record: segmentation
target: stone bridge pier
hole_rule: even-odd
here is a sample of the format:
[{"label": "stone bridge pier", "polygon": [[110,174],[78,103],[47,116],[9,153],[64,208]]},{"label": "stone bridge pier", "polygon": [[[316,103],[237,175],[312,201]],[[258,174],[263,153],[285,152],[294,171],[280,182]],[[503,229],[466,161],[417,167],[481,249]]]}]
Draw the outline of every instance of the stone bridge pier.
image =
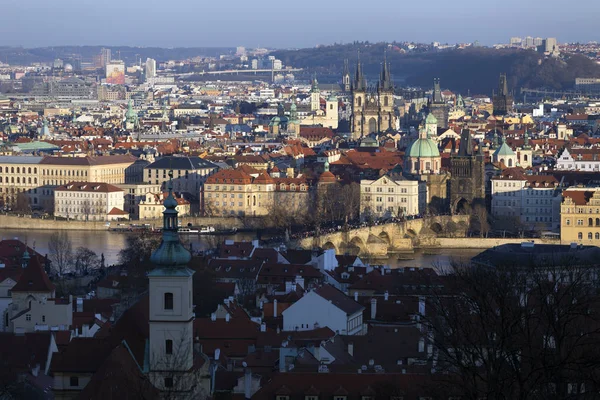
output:
[{"label": "stone bridge pier", "polygon": [[320,236],[301,239],[296,242],[296,247],[307,249],[318,248],[335,249],[337,254],[350,254],[373,258],[386,257],[389,253],[413,251],[414,248],[432,241],[439,237],[465,237],[469,224],[469,215],[447,215],[408,220],[403,222],[390,223],[326,234]]}]

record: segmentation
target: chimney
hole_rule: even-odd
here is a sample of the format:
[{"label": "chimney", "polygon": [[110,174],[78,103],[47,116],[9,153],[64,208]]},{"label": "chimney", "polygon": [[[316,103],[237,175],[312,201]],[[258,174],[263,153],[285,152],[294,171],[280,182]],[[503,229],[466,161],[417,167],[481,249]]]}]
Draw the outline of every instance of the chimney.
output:
[{"label": "chimney", "polygon": [[83,312],[83,298],[78,297],[77,299],[76,297],[76,308],[77,312]]},{"label": "chimney", "polygon": [[260,331],[262,332],[266,332],[266,323],[262,322],[260,327]]},{"label": "chimney", "polygon": [[351,356],[353,356],[354,350],[354,346],[353,342],[349,342],[348,345],[348,354]]},{"label": "chimney", "polygon": [[273,317],[276,318],[277,316],[277,299],[274,299],[273,304]]},{"label": "chimney", "polygon": [[230,314],[228,313],[226,313],[225,318],[226,322],[229,322],[230,320]]},{"label": "chimney", "polygon": [[377,301],[377,299],[376,298],[372,298],[371,301],[371,318],[372,320],[376,319]]},{"label": "chimney", "polygon": [[358,292],[355,292],[354,295],[354,301],[358,302]]},{"label": "chimney", "polygon": [[387,301],[389,300],[389,292],[386,290],[384,294],[384,298],[386,302]]},{"label": "chimney", "polygon": [[246,367],[244,377],[244,395],[246,400],[250,399],[252,395],[252,374],[250,369]]}]

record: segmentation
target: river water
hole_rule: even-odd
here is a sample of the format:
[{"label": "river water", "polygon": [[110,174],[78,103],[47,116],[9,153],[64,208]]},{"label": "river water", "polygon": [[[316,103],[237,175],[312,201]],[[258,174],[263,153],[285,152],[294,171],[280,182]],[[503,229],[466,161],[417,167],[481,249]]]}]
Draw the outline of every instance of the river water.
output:
[{"label": "river water", "polygon": [[[443,267],[448,265],[452,260],[467,261],[482,251],[475,249],[437,249],[433,252],[418,250],[413,254],[399,255],[392,255],[389,259],[374,261],[373,264],[386,264],[392,267]],[[89,248],[98,254],[104,254],[107,265],[117,264],[119,251],[126,246],[126,239],[131,233],[100,231],[65,231],[72,242],[73,251],[80,246]],[[20,231],[16,229],[0,229],[0,238],[5,239],[17,238],[22,241],[26,242],[31,246],[35,245],[36,251],[43,255],[48,254],[48,243],[53,231],[47,230],[28,230]],[[203,250],[210,248],[227,239],[232,239],[237,241],[246,240],[250,241],[256,237],[253,233],[239,233],[231,236],[213,236],[184,235],[180,237],[188,249],[190,242],[194,250]]]}]

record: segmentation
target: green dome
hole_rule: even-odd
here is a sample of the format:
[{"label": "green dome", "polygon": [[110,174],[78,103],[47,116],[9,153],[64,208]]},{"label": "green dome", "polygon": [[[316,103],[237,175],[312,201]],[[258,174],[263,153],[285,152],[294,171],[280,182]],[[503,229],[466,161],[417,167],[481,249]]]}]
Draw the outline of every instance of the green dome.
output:
[{"label": "green dome", "polygon": [[425,120],[426,124],[437,124],[438,122],[436,117],[431,113],[429,113]]},{"label": "green dome", "polygon": [[505,143],[507,142],[503,142],[501,146],[495,151],[494,156],[515,156],[515,154],[513,150]]},{"label": "green dome", "polygon": [[406,153],[409,157],[417,158],[428,157],[440,157],[439,150],[436,143],[431,139],[420,138],[413,142],[407,150]]}]

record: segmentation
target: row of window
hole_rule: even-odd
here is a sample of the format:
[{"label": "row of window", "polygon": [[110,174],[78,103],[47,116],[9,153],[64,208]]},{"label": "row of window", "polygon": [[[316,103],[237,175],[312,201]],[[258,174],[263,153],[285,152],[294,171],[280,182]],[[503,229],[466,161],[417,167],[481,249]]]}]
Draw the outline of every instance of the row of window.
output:
[{"label": "row of window", "polygon": [[[588,232],[587,234],[587,238],[588,240],[592,240],[594,239],[596,240],[600,240],[600,233],[598,232],[597,231],[594,235],[592,232]],[[582,232],[578,232],[578,239],[581,240],[583,239],[584,235]]]},{"label": "row of window", "polygon": [[[585,225],[584,224],[584,220],[583,219],[580,219],[576,220],[576,225],[581,226]],[[591,217],[590,219],[589,217],[587,226],[594,226],[594,221]],[[596,218],[595,221],[595,226],[600,227],[600,218]],[[571,225],[571,221],[568,217],[565,221],[567,226],[569,226]]]},{"label": "row of window", "polygon": [[[395,202],[397,198],[393,197],[388,197],[387,200],[389,202]],[[401,203],[407,203],[408,201],[409,200],[405,197],[400,198],[400,200]],[[364,199],[365,202],[369,202],[371,201],[371,197],[369,196],[365,196]],[[375,200],[377,202],[383,202],[383,197],[376,197]]]},{"label": "row of window", "polygon": [[[381,193],[383,192],[383,188],[381,187],[377,187],[376,190],[377,193]],[[406,193],[408,192],[407,188],[400,188],[400,193]],[[394,188],[393,187],[389,187],[388,189],[388,193],[392,193],[394,192]],[[371,188],[369,187],[365,187],[365,192],[371,192]]]},{"label": "row of window", "polygon": [[39,183],[37,178],[33,178],[33,181],[31,177],[27,178],[23,177],[21,181],[21,177],[11,177],[9,182],[9,180],[8,176],[3,182],[3,177],[0,176],[0,183],[4,183],[29,184],[35,184]]},{"label": "row of window", "polygon": [[[32,173],[32,168],[30,167],[23,167],[21,171],[21,167],[16,167],[16,173]],[[4,168],[0,166],[0,173],[15,173],[15,167],[10,167],[10,171],[9,172],[9,167],[4,167]],[[33,167],[33,173],[37,174],[37,167]]]}]

